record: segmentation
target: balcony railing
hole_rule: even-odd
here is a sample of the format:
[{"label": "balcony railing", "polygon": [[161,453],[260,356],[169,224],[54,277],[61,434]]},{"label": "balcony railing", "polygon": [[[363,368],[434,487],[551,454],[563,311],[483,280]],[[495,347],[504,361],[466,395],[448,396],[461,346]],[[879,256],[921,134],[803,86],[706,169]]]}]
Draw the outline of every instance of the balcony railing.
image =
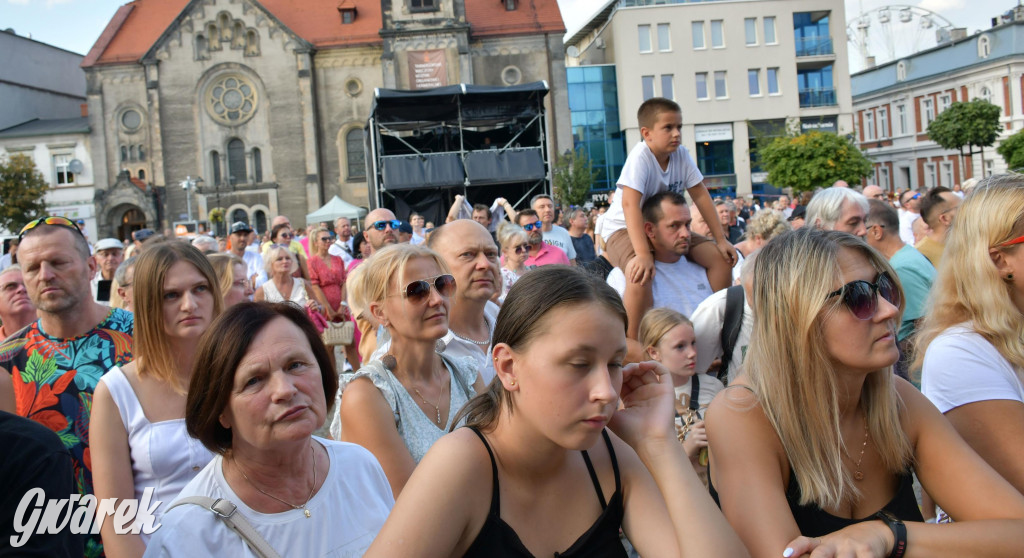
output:
[{"label": "balcony railing", "polygon": [[795,46],[797,57],[821,56],[834,54],[833,46],[831,37],[823,36],[811,36],[807,37],[797,38]]},{"label": "balcony railing", "polygon": [[818,89],[803,89],[799,90],[799,105],[803,108],[810,107],[829,106],[833,106],[837,104],[835,90],[834,88],[820,88]]}]

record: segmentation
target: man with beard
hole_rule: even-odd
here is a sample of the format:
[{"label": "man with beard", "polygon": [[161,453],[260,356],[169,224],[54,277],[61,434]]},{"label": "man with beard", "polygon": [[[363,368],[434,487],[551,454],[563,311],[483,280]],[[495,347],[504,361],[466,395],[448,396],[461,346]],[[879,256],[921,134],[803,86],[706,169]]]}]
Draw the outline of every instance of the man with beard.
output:
[{"label": "man with beard", "polygon": [[15,264],[0,271],[0,340],[6,339],[37,319],[37,315],[35,307],[30,300],[23,279],[20,264]]},{"label": "man with beard", "polygon": [[329,248],[329,254],[335,256],[342,258],[344,263],[347,267],[353,259],[353,235],[351,229],[351,221],[346,217],[340,217],[335,220],[334,227],[334,231],[336,235],[336,239]]},{"label": "man with beard", "polygon": [[[371,253],[382,248],[387,245],[394,244],[398,242],[397,234],[400,222],[392,211],[385,208],[379,208],[370,212],[364,219],[364,236],[371,246]],[[364,259],[370,255],[363,254]]]},{"label": "man with beard", "polygon": [[524,263],[528,266],[538,266],[554,264],[570,265],[570,261],[566,254],[561,248],[544,242],[542,227],[543,223],[537,212],[531,209],[525,209],[517,213],[516,222],[527,232],[530,249],[530,255]]},{"label": "man with beard", "polygon": [[[89,281],[97,272],[96,260],[90,255],[88,243],[75,223],[63,217],[51,216],[31,221],[21,230],[19,257],[28,294],[38,311],[39,320],[0,344],[0,408],[36,421],[57,433],[71,452],[76,490],[83,496],[93,492],[88,432],[92,395],[99,378],[113,366],[123,366],[132,360],[133,315],[121,309],[104,307],[93,300]],[[87,538],[84,556],[99,556],[103,552],[99,534]]]},{"label": "man with beard", "polygon": [[[641,209],[644,220],[644,231],[652,246],[656,270],[652,287],[653,307],[667,307],[688,316],[692,314],[697,305],[712,293],[706,269],[686,259],[690,246],[690,212],[682,194],[670,190],[658,193],[646,200]],[[621,294],[625,292],[625,277],[621,269],[616,268],[609,274],[607,282]]]}]

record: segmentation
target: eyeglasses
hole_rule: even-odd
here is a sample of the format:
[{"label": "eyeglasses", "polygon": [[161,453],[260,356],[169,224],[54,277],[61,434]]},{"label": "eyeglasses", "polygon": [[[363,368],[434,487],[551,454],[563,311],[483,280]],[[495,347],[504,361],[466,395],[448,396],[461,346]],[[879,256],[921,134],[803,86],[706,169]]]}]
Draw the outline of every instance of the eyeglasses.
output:
[{"label": "eyeglasses", "polygon": [[322,237],[318,240],[320,240],[320,242],[329,242],[333,239],[330,237]]},{"label": "eyeglasses", "polygon": [[401,220],[381,220],[373,223],[372,226],[375,230],[380,231],[384,231],[389,225],[392,230],[397,230],[401,224]]},{"label": "eyeglasses", "polygon": [[279,238],[289,239],[293,238],[293,234],[285,232],[281,232],[277,234]]},{"label": "eyeglasses", "polygon": [[530,224],[523,225],[523,229],[529,232],[535,230],[541,230],[543,225],[541,221],[537,221],[537,222]]},{"label": "eyeglasses", "polygon": [[915,193],[914,195],[908,198],[901,202],[902,203],[904,204],[910,201],[918,199],[920,197],[920,193]]},{"label": "eyeglasses", "polygon": [[429,297],[431,286],[433,286],[441,296],[450,297],[454,291],[456,284],[455,279],[450,273],[412,282],[407,285],[403,293],[401,293],[403,297],[414,303],[421,303]]},{"label": "eyeglasses", "polygon": [[62,216],[49,216],[41,218],[35,219],[24,226],[19,233],[18,237],[19,243],[23,236],[28,232],[40,225],[47,225],[56,226],[72,230],[82,235],[81,229],[73,221]]},{"label": "eyeglasses", "polygon": [[529,253],[532,247],[528,244],[520,244],[513,248],[515,255],[521,255],[524,253]]},{"label": "eyeglasses", "polygon": [[886,301],[895,306],[899,306],[901,299],[900,291],[887,273],[883,272],[878,277],[874,283],[863,280],[859,280],[848,283],[839,289],[827,295],[826,300],[836,296],[842,295],[842,301],[859,320],[867,320],[873,317],[877,311],[878,297],[879,293]]},{"label": "eyeglasses", "polygon": [[996,245],[996,247],[1007,247],[1013,245],[1024,243],[1024,235],[1023,235],[1016,238],[1000,244]]}]

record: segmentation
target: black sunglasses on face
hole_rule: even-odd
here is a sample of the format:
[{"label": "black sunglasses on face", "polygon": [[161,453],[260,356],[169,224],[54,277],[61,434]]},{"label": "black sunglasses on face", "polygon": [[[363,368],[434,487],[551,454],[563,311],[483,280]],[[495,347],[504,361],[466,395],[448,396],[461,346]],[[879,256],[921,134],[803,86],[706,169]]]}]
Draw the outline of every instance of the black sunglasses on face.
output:
[{"label": "black sunglasses on face", "polygon": [[878,277],[874,283],[863,280],[859,280],[848,283],[839,289],[829,294],[826,299],[842,295],[842,301],[859,320],[867,320],[873,317],[877,311],[878,299],[877,295],[880,294],[886,301],[895,306],[899,306],[901,299],[900,291],[887,273],[883,272]]},{"label": "black sunglasses on face", "polygon": [[421,303],[429,297],[431,286],[435,288],[439,294],[445,297],[450,297],[454,290],[455,286],[455,279],[452,275],[446,274],[409,283],[402,294],[403,297],[414,303]]},{"label": "black sunglasses on face", "polygon": [[537,222],[529,224],[523,225],[523,229],[527,231],[540,230],[543,225],[541,221],[537,221]]},{"label": "black sunglasses on face", "polygon": [[524,252],[528,254],[532,247],[528,244],[520,244],[513,248],[515,254],[520,255],[524,253]]},{"label": "black sunglasses on face", "polygon": [[381,220],[373,223],[372,227],[378,231],[384,231],[389,225],[392,230],[397,230],[401,224],[401,220]]}]

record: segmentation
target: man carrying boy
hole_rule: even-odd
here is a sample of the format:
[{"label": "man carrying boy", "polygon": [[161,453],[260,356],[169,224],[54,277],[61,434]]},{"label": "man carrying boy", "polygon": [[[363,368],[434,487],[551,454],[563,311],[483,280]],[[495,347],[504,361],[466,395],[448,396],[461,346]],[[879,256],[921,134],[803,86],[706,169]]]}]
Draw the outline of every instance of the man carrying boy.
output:
[{"label": "man carrying boy", "polygon": [[701,215],[708,224],[715,243],[711,244],[701,237],[694,237],[691,243],[691,253],[694,261],[708,270],[708,276],[714,291],[731,285],[731,269],[737,258],[735,250],[724,236],[722,227],[701,174],[688,151],[681,143],[682,114],[678,104],[670,100],[656,97],[645,101],[638,110],[638,121],[643,139],[629,154],[617,183],[616,195],[604,219],[603,234],[606,245],[606,256],[613,265],[622,269],[628,279],[623,299],[628,316],[628,337],[636,340],[641,316],[652,304],[651,280],[654,273],[654,260],[649,242],[644,232],[644,221],[640,210],[645,200],[658,192],[669,190],[680,192],[687,191]]}]

